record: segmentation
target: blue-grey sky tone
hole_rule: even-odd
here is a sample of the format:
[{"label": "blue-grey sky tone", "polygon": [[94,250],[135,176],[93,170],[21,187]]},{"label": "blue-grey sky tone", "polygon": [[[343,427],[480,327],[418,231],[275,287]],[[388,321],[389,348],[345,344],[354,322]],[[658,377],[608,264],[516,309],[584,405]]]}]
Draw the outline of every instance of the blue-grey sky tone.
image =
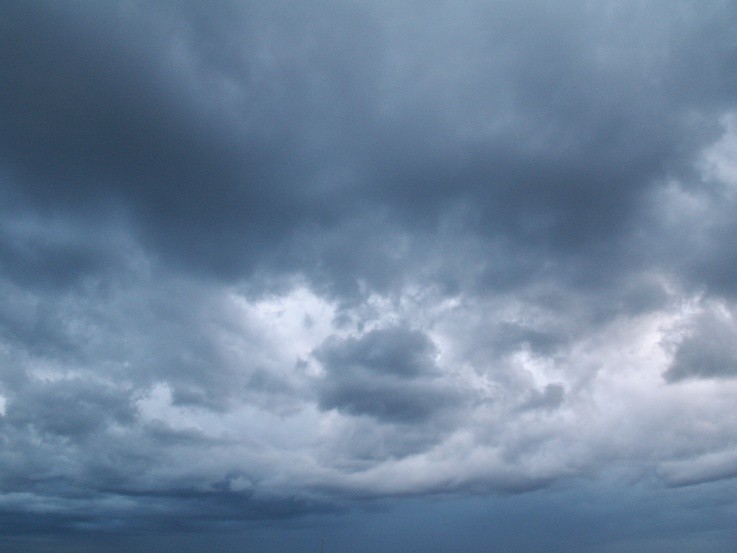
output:
[{"label": "blue-grey sky tone", "polygon": [[737,539],[737,5],[731,0],[671,0],[243,1],[29,0],[0,6],[0,470],[0,550],[12,552],[313,552],[338,553],[728,552]]}]

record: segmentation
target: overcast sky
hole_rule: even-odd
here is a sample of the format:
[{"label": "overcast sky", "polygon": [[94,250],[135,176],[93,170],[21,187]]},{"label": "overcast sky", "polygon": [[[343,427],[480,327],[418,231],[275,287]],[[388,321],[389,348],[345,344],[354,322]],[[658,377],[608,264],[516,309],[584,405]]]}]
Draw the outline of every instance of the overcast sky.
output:
[{"label": "overcast sky", "polygon": [[625,553],[734,551],[737,487],[737,3],[731,0],[505,0],[35,1],[3,2],[0,19],[0,550],[17,552],[317,552],[395,553]]}]

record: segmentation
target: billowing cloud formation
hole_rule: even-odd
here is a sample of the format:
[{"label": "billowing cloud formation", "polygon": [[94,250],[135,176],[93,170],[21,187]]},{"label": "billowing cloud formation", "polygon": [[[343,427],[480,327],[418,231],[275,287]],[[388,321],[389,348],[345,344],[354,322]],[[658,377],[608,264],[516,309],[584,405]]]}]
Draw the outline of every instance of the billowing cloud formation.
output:
[{"label": "billowing cloud formation", "polygon": [[733,406],[737,385],[737,258],[733,244],[737,203],[736,5],[729,2],[512,2],[269,2],[33,2],[4,7],[0,22],[0,116],[0,524],[7,535],[34,529],[105,528],[283,518],[338,510],[372,498],[526,491],[583,478],[654,479],[662,489],[733,479],[737,437]]},{"label": "billowing cloud formation", "polygon": [[398,327],[371,331],[365,334],[360,339],[350,338],[341,342],[330,341],[319,348],[316,355],[328,371],[320,393],[320,405],[325,408],[336,408],[355,415],[366,414],[377,418],[409,422],[426,418],[450,403],[459,403],[454,391],[444,389],[439,368],[434,363],[434,345],[425,335]]}]

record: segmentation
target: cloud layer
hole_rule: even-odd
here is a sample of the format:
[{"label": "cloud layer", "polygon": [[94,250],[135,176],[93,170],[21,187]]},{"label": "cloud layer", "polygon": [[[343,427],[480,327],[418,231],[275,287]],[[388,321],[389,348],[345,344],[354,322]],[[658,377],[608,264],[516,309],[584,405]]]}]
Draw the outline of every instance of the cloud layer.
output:
[{"label": "cloud layer", "polygon": [[182,526],[335,512],[371,499],[521,492],[618,473],[625,482],[655,481],[658,489],[729,481],[737,472],[734,398],[737,391],[737,258],[734,247],[737,200],[736,6],[729,2],[513,2],[397,3],[385,2],[222,2],[25,3],[4,8],[0,20],[0,115],[0,524],[5,534],[76,529]]}]

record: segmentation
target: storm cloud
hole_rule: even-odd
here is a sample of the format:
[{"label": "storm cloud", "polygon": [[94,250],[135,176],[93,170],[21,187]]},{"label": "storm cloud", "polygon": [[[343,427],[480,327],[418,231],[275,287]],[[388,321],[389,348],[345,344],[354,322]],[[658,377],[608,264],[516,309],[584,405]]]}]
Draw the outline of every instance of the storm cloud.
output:
[{"label": "storm cloud", "polygon": [[[311,1],[46,2],[39,0],[0,8],[0,329],[0,531],[10,546],[40,550],[85,542],[93,551],[114,534],[125,551],[142,534],[168,551],[183,533],[205,537],[222,529],[269,533],[302,527],[370,534],[372,515],[388,529],[386,541],[361,550],[443,550],[422,517],[446,506],[458,524],[447,535],[477,532],[489,517],[518,516],[488,541],[503,550],[640,551],[678,550],[674,534],[693,551],[727,550],[730,535],[720,523],[734,512],[737,370],[737,260],[734,244],[737,197],[737,5],[731,2],[477,1],[415,3]],[[549,531],[543,542],[524,541],[524,512],[539,519],[565,502],[565,522],[579,541]],[[386,509],[418,527],[416,543],[379,513]],[[627,536],[628,509],[654,521]],[[475,539],[447,550],[482,551],[489,547]],[[668,519],[657,513],[672,500],[678,512]],[[311,551],[295,537],[290,548]]]}]

